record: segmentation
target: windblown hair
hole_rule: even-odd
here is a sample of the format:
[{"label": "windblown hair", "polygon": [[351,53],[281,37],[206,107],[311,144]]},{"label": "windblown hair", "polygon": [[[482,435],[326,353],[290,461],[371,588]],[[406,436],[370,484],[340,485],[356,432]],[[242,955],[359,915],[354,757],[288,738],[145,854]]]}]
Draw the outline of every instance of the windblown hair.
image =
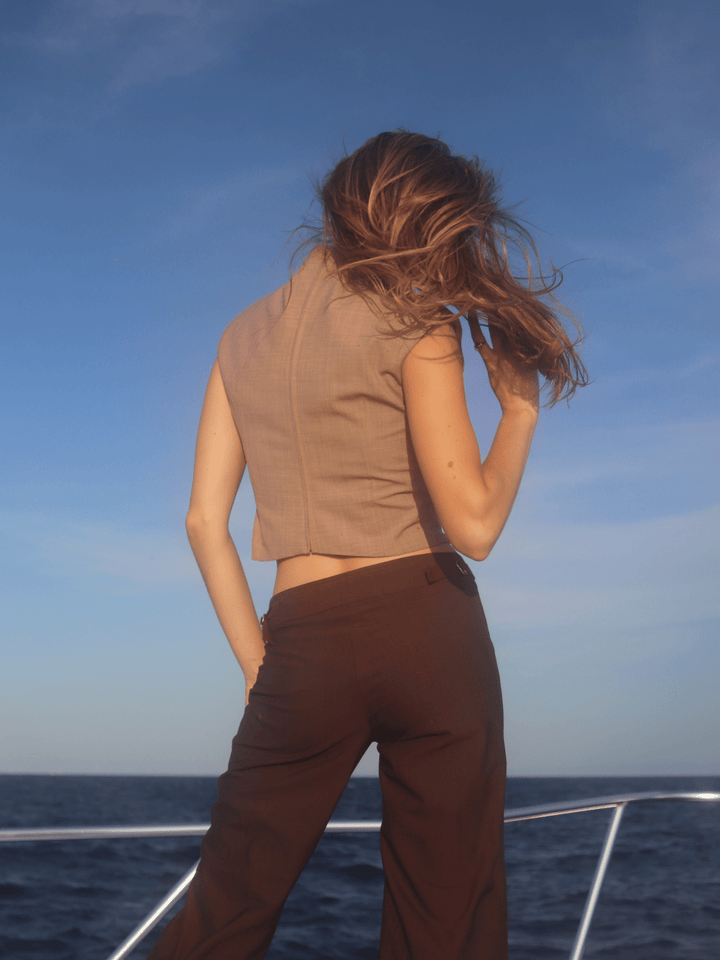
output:
[{"label": "windblown hair", "polygon": [[[323,212],[322,226],[314,240],[324,245],[344,286],[399,319],[409,332],[449,321],[448,305],[462,315],[475,310],[491,329],[501,329],[514,356],[535,365],[551,387],[550,407],[588,382],[587,371],[575,350],[582,340],[580,324],[552,294],[562,281],[562,274],[553,267],[549,278],[543,276],[535,243],[527,229],[499,203],[499,189],[493,174],[483,168],[477,157],[455,156],[441,140],[399,129],[374,136],[352,154],[344,157],[316,188]],[[510,253],[519,253],[527,275],[519,278],[510,265]],[[579,337],[572,342],[558,318],[561,314],[575,325]]]}]

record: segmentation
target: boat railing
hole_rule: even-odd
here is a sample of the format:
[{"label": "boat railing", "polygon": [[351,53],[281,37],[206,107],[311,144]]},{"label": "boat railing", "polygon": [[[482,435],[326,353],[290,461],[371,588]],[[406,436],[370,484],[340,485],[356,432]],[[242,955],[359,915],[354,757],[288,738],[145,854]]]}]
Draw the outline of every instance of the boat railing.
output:
[{"label": "boat railing", "polygon": [[[570,955],[568,960],[581,960],[595,909],[625,810],[629,803],[659,801],[720,801],[720,792],[639,792],[635,793],[589,798],[582,800],[556,802],[520,808],[506,809],[504,818],[506,823],[605,809],[612,810],[608,826]],[[0,830],[0,842],[60,840],[204,836],[210,824],[194,825],[123,826],[34,829],[21,828]],[[199,860],[156,905],[153,909],[107,959],[124,960],[185,893],[196,871]],[[329,821],[324,832],[379,832],[382,821]]]}]

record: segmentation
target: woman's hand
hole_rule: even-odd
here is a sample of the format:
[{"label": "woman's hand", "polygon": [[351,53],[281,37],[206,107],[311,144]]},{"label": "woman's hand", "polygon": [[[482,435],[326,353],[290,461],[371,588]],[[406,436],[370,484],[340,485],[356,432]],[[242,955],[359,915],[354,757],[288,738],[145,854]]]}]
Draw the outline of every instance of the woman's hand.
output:
[{"label": "woman's hand", "polygon": [[245,706],[247,706],[249,702],[249,695],[256,682],[259,668],[259,663],[253,668],[249,667],[244,670],[245,682]]},{"label": "woman's hand", "polygon": [[493,348],[489,345],[482,332],[477,313],[471,310],[467,316],[473,341],[485,364],[490,384],[504,412],[510,412],[520,409],[529,409],[537,413],[539,406],[539,380],[537,368],[516,358],[508,349],[507,338],[499,328],[493,327]]}]

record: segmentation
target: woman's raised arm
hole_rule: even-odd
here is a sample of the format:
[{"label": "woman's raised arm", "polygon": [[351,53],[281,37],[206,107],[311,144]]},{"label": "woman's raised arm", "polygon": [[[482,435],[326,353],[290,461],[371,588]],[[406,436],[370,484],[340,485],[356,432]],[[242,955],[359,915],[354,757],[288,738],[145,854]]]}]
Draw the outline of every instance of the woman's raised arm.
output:
[{"label": "woman's raised arm", "polygon": [[[483,463],[468,412],[464,387],[460,321],[456,319],[436,327],[419,341],[406,357],[403,367],[403,386],[410,433],[419,465],[444,531],[456,549],[473,560],[482,560],[487,557],[504,527],[519,489],[538,415],[538,373],[518,363],[506,350],[502,335],[495,336],[494,350],[485,343],[481,354],[486,365],[491,386],[501,404],[502,414],[490,451]],[[483,342],[480,330],[471,324],[473,340]]]}]

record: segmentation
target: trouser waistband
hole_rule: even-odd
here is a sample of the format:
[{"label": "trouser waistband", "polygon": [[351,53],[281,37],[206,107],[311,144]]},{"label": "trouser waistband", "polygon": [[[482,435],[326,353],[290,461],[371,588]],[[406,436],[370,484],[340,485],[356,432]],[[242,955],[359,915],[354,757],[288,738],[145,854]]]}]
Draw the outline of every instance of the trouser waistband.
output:
[{"label": "trouser waistband", "polygon": [[383,596],[424,584],[431,584],[442,579],[460,579],[474,576],[466,561],[455,551],[439,551],[395,559],[309,582],[277,593],[271,598],[267,613],[261,618],[261,624],[268,618],[293,616],[301,612],[303,616],[311,615],[330,606],[338,606],[371,597]]}]

